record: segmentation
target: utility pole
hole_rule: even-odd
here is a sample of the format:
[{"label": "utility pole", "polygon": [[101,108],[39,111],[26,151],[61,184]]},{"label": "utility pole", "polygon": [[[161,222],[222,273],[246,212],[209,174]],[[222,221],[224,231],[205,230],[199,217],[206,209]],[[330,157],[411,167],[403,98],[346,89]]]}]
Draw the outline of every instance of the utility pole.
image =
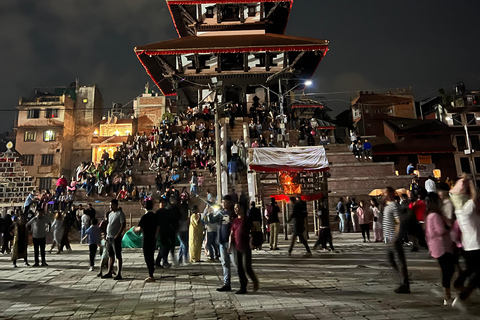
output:
[{"label": "utility pole", "polygon": [[217,193],[218,205],[221,201],[222,197],[222,186],[221,175],[222,171],[221,158],[221,151],[220,146],[221,142],[220,135],[219,112],[219,105],[217,100],[218,88],[216,88],[215,91],[214,101],[215,113],[215,145],[216,163]]}]

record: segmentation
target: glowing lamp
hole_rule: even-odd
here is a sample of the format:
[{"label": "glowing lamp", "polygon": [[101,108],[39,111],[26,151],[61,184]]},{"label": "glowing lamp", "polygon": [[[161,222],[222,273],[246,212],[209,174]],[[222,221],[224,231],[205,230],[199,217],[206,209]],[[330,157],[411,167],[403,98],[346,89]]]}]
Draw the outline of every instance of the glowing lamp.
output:
[{"label": "glowing lamp", "polygon": [[397,169],[395,172],[396,176],[399,176],[399,171]]},{"label": "glowing lamp", "polygon": [[434,169],[433,172],[435,178],[437,179],[441,178],[441,170],[439,169]]},{"label": "glowing lamp", "polygon": [[306,85],[304,86],[308,86],[307,87],[312,85],[312,81],[311,80],[307,80],[304,84]]},{"label": "glowing lamp", "polygon": [[419,176],[419,171],[418,170],[414,170],[414,175]]},{"label": "glowing lamp", "polygon": [[448,121],[453,120],[451,119],[453,118],[449,117],[444,118]]},{"label": "glowing lamp", "polygon": [[116,137],[117,136],[119,135],[119,131],[117,129],[115,132]]}]

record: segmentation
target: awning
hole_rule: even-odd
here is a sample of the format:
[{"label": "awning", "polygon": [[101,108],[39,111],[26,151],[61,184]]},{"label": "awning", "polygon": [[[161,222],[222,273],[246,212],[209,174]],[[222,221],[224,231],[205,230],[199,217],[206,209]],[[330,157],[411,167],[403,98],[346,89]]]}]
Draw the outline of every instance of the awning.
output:
[{"label": "awning", "polygon": [[335,129],[336,127],[336,125],[327,121],[321,120],[320,119],[316,119],[318,124],[317,129]]},{"label": "awning", "polygon": [[277,148],[271,148],[267,147],[263,148],[253,148],[253,159],[250,165],[250,169],[252,170],[264,172],[280,172],[284,171],[295,172],[320,172],[329,170],[329,164],[326,156],[325,149],[321,146],[314,147]]}]

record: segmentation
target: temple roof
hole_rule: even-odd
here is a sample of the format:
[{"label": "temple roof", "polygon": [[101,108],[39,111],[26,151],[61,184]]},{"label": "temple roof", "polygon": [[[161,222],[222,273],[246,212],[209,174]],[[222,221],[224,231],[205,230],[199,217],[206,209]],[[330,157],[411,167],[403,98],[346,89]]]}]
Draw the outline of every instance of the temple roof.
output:
[{"label": "temple roof", "polygon": [[396,135],[441,135],[450,134],[452,130],[448,125],[438,120],[425,120],[405,118],[394,118],[383,121],[395,132]]},{"label": "temple roof", "polygon": [[[160,56],[164,58],[185,54],[200,54],[266,52],[306,52],[299,59],[295,67],[299,72],[301,78],[306,79],[310,78],[315,71],[318,65],[328,51],[328,40],[320,40],[301,37],[297,37],[274,34],[258,34],[256,35],[222,36],[195,36],[187,37],[141,46],[134,48],[135,53],[149,75],[165,96],[175,95],[176,92],[170,81],[165,81],[167,72],[164,61],[159,63],[155,57]],[[217,75],[221,77],[223,73]]]},{"label": "temple roof", "polygon": [[137,55],[144,53],[150,55],[168,55],[181,54],[204,53],[253,52],[265,51],[272,52],[295,51],[323,51],[328,52],[328,40],[323,40],[274,34],[256,34],[254,35],[226,36],[193,36],[180,38],[147,45],[135,47],[134,50]]},{"label": "temple roof", "polygon": [[[281,34],[285,33],[286,26],[288,22],[289,15],[293,4],[293,0],[166,0],[171,16],[178,34],[181,37],[189,36],[193,32],[191,27],[188,22],[185,21],[183,16],[185,12],[194,18],[196,14],[196,5],[203,4],[238,4],[261,3],[265,3],[272,7],[278,4],[285,3],[284,9],[276,12],[275,14],[270,15],[267,19],[273,23],[269,25],[268,32],[281,33]],[[183,9],[179,7],[183,5]]]}]

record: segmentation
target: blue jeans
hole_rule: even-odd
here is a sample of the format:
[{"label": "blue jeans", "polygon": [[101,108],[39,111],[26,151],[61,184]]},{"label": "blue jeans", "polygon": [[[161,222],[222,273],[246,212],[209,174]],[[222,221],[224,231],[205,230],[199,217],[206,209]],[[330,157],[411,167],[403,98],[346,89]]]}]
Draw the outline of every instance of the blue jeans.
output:
[{"label": "blue jeans", "polygon": [[90,195],[93,190],[94,186],[90,185],[87,185],[86,188],[87,195]]},{"label": "blue jeans", "polygon": [[181,263],[183,257],[183,262],[186,263],[188,262],[188,255],[189,251],[188,244],[188,231],[182,231],[177,236],[180,243],[179,251],[178,256],[178,262]]},{"label": "blue jeans", "polygon": [[339,213],[338,215],[340,219],[339,226],[339,228],[340,232],[344,233],[345,231],[345,214],[343,213]]},{"label": "blue jeans", "polygon": [[345,216],[346,218],[344,223],[346,230],[346,232],[351,232],[351,214],[349,213],[348,212]]},{"label": "blue jeans", "polygon": [[209,252],[210,258],[210,260],[214,260],[216,258],[220,255],[219,252],[218,244],[216,243],[217,233],[218,232],[207,232],[207,248]]},{"label": "blue jeans", "polygon": [[225,286],[231,286],[231,261],[230,256],[228,252],[228,242],[226,243],[220,243],[219,247],[220,249],[220,254],[223,271],[223,276],[224,280],[223,282]]},{"label": "blue jeans", "polygon": [[86,230],[89,228],[86,226],[82,225],[81,228],[81,234],[80,243],[83,243],[83,240],[82,240],[86,233]]}]

